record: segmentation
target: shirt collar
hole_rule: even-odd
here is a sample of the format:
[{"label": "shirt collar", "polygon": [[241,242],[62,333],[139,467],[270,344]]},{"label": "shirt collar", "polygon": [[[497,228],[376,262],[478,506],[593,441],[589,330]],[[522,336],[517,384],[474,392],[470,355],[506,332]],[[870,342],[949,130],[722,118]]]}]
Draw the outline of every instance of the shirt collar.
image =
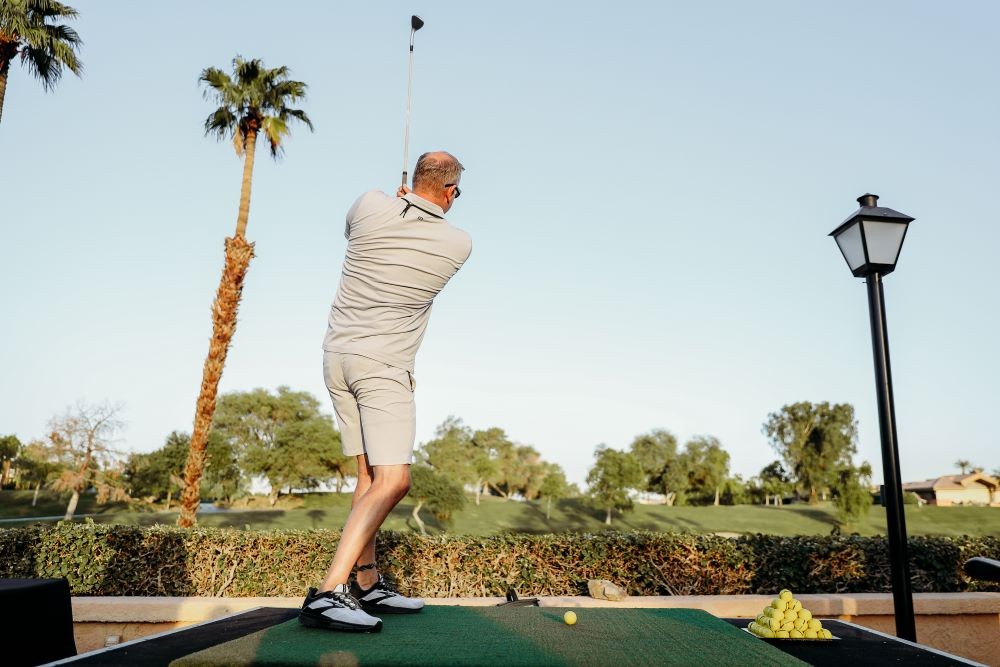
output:
[{"label": "shirt collar", "polygon": [[445,213],[441,207],[436,204],[425,199],[411,192],[403,196],[403,199],[417,206],[444,218]]}]

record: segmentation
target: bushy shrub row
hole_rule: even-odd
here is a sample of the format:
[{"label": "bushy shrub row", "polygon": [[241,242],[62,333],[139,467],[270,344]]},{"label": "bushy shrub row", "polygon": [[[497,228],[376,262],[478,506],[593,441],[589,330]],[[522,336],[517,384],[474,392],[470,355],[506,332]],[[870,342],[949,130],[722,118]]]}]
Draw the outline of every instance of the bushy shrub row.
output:
[{"label": "bushy shrub row", "polygon": [[[800,593],[845,593],[890,591],[887,541],[879,537],[837,536],[785,537],[762,535],[728,538],[718,536],[640,532],[624,533],[422,537],[414,534],[385,532],[379,535],[380,568],[407,594],[429,597],[502,596],[510,586],[523,595],[586,595],[586,581],[594,577],[613,580],[635,595],[668,595],[769,593],[786,586]],[[322,579],[339,536],[336,531],[260,531],[202,528],[185,530],[169,527],[146,528],[88,523],[0,530],[0,577],[66,577],[75,595],[299,596]],[[913,587],[916,592],[949,592],[1000,589],[966,579],[960,563],[972,556],[1000,557],[1000,537],[914,537],[909,542]]]}]

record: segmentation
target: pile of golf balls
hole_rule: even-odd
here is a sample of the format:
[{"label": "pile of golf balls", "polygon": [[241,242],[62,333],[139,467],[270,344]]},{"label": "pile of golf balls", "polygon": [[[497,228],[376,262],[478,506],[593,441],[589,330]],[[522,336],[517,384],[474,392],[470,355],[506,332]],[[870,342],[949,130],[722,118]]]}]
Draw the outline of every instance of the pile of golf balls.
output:
[{"label": "pile of golf balls", "polygon": [[823,628],[820,620],[813,618],[812,613],[803,607],[800,601],[796,600],[790,590],[784,588],[779,594],[747,628],[754,635],[766,638],[797,639],[833,639],[829,630]]}]

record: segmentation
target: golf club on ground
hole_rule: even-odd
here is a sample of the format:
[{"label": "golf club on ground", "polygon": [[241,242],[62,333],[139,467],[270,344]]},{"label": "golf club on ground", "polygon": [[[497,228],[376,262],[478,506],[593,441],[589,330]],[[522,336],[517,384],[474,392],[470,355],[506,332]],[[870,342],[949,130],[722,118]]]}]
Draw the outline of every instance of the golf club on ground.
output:
[{"label": "golf club on ground", "polygon": [[404,139],[403,167],[402,174],[402,185],[407,187],[408,179],[408,147],[409,139],[410,117],[412,102],[412,81],[414,38],[415,32],[423,27],[424,22],[419,16],[411,15],[411,28],[409,50],[408,82],[407,103],[405,124]]}]

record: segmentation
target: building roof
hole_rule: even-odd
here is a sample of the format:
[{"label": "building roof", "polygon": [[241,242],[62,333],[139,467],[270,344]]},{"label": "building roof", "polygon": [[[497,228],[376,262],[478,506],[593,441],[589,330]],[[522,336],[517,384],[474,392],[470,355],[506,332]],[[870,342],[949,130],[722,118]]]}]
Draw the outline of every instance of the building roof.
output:
[{"label": "building roof", "polygon": [[904,483],[903,490],[916,492],[925,491],[959,490],[974,488],[978,483],[995,491],[1000,485],[1000,481],[993,477],[982,472],[976,472],[964,475],[948,475],[921,481]]}]

